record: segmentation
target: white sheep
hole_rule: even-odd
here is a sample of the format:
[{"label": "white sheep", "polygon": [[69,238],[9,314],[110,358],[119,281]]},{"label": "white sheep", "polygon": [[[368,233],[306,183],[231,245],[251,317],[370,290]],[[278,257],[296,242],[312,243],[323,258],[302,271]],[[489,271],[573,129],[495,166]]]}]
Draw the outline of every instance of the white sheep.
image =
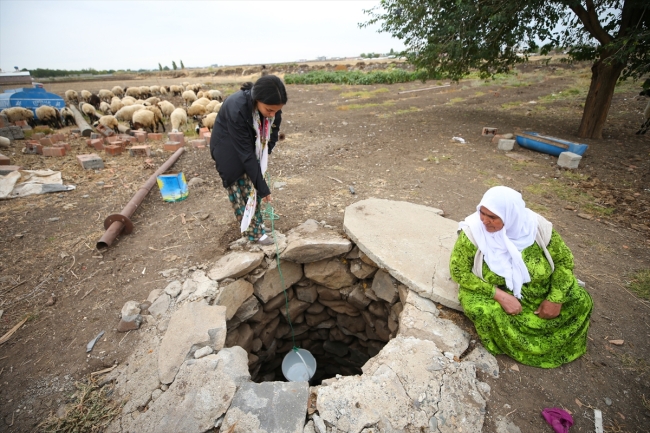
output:
[{"label": "white sheep", "polygon": [[202,97],[203,99],[204,93],[203,91],[199,91],[198,93],[197,91],[197,98],[201,99]]},{"label": "white sheep", "polygon": [[136,103],[136,99],[130,96],[126,96],[120,101],[122,102],[124,106],[134,105]]},{"label": "white sheep", "polygon": [[128,87],[125,92],[126,96],[130,96],[134,98],[140,98],[140,89],[137,87]]},{"label": "white sheep", "polygon": [[92,95],[92,93],[86,90],[83,90],[80,92],[81,98],[84,102],[88,102],[90,99]]},{"label": "white sheep", "polygon": [[75,126],[76,124],[76,120],[75,120],[73,111],[69,108],[67,107],[63,107],[60,112],[61,118],[62,118],[62,122],[64,126]]},{"label": "white sheep", "polygon": [[97,121],[93,123],[93,126],[96,127],[101,124],[102,125],[109,128],[114,129],[115,133],[119,133],[118,125],[120,125],[114,115],[105,115],[100,117]]},{"label": "white sheep", "polygon": [[111,114],[115,113],[121,109],[125,104],[121,101],[119,97],[113,97],[110,104]]},{"label": "white sheep", "polygon": [[139,87],[140,93],[140,97],[143,98],[147,98],[151,96],[149,86],[141,86]]},{"label": "white sheep", "polygon": [[180,96],[184,90],[182,86],[175,85],[171,85],[170,88],[169,92],[173,95],[171,96]]},{"label": "white sheep", "polygon": [[79,98],[78,93],[74,90],[67,90],[65,93],[65,100],[69,102],[73,102],[78,104],[79,100]]},{"label": "white sheep", "polygon": [[191,90],[187,90],[182,93],[182,97],[184,100],[186,105],[190,105],[192,101],[193,102],[197,100],[196,94]]},{"label": "white sheep", "polygon": [[100,116],[96,113],[95,107],[88,103],[83,102],[79,104],[79,108],[83,114],[84,113],[91,121],[95,120],[98,120]]},{"label": "white sheep", "polygon": [[100,104],[99,110],[106,114],[111,114],[113,113],[110,105],[106,102],[102,101]]},{"label": "white sheep", "polygon": [[47,125],[54,129],[54,128],[59,129],[63,127],[61,123],[59,111],[55,108],[50,106],[43,105],[36,108],[35,112],[38,119],[39,123],[43,125]]},{"label": "white sheep", "polygon": [[146,106],[145,109],[154,113],[154,119],[156,124],[160,124],[162,128],[163,131],[165,131],[164,123],[163,120],[163,116],[162,112],[159,107],[155,106]]},{"label": "white sheep", "polygon": [[150,93],[152,95],[156,95],[160,93],[160,87],[156,85],[154,85],[149,87]]},{"label": "white sheep", "polygon": [[186,90],[190,85],[190,83],[188,82],[182,82],[181,84]]},{"label": "white sheep", "polygon": [[207,107],[207,106],[211,101],[207,98],[200,98],[191,103],[192,106],[197,105],[202,105]]},{"label": "white sheep", "polygon": [[207,111],[206,107],[202,105],[192,105],[194,106],[190,106],[187,110],[187,115],[190,116],[194,117],[206,115]]},{"label": "white sheep", "polygon": [[34,112],[30,110],[23,107],[13,107],[2,110],[0,113],[5,115],[10,123],[23,120],[27,122],[30,126],[35,127]]},{"label": "white sheep", "polygon": [[208,113],[202,120],[202,125],[212,131],[217,115],[217,113]]},{"label": "white sheep", "polygon": [[208,99],[223,101],[222,93],[218,90],[209,90],[205,92],[204,91],[204,96],[210,98]]},{"label": "white sheep", "polygon": [[169,117],[172,113],[174,111],[175,107],[173,104],[168,101],[160,101],[157,105],[161,110],[163,114],[167,117]]},{"label": "white sheep", "polygon": [[212,100],[206,107],[207,111],[210,112],[218,113],[220,109],[222,104],[221,102],[217,100]]},{"label": "white sheep", "polygon": [[122,97],[124,94],[124,90],[119,86],[114,86],[111,90],[114,95],[117,96]]},{"label": "white sheep", "polygon": [[108,102],[112,99],[111,98],[115,96],[112,91],[111,91],[107,89],[101,89],[100,91],[99,89],[98,95],[101,101],[105,101]]},{"label": "white sheep", "polygon": [[183,108],[179,107],[172,112],[170,117],[172,126],[172,132],[178,132],[180,127],[183,125],[187,125],[187,113]]},{"label": "white sheep", "polygon": [[153,96],[151,97],[146,99],[146,102],[150,104],[151,105],[157,105],[158,102],[160,102],[160,98]]},{"label": "white sheep", "polygon": [[160,94],[162,95],[166,95],[169,91],[169,90],[168,86],[160,86]]},{"label": "white sheep", "polygon": [[131,125],[131,128],[135,130],[140,129],[144,130],[149,129],[153,132],[156,132],[156,127],[155,114],[148,110],[142,109],[144,110],[139,110],[134,113],[133,114]]},{"label": "white sheep", "polygon": [[636,133],[637,135],[641,134],[645,134],[650,128],[650,101],[648,101],[648,103],[645,108],[643,113],[645,121],[644,122],[641,126],[641,127]]},{"label": "white sheep", "polygon": [[114,114],[116,118],[120,121],[126,121],[131,122],[133,114],[138,111],[144,109],[144,105],[129,105],[124,107]]}]

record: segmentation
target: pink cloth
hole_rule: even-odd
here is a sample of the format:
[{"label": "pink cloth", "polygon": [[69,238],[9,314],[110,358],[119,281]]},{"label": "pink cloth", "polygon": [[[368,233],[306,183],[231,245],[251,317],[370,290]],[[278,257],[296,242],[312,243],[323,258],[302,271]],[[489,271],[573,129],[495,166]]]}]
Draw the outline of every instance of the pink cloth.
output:
[{"label": "pink cloth", "polygon": [[558,408],[546,408],[542,411],[542,415],[548,424],[553,428],[556,433],[568,433],[569,429],[574,423],[573,419],[569,413],[562,409]]}]

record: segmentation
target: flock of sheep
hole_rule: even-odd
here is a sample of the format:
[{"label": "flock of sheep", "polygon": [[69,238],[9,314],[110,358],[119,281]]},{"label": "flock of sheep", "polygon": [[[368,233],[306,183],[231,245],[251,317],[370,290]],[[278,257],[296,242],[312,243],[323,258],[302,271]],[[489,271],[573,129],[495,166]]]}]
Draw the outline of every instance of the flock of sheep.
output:
[{"label": "flock of sheep", "polygon": [[[110,90],[102,89],[96,94],[86,90],[79,92],[70,89],[65,92],[65,99],[68,104],[78,104],[80,111],[96,126],[101,125],[111,128],[117,133],[119,122],[127,122],[132,129],[141,129],[156,132],[158,124],[165,132],[164,119],[170,119],[173,132],[177,132],[188,123],[188,116],[211,130],[223,100],[221,92],[217,90],[203,90],[203,85],[185,82],[179,85],[164,86],[114,87]],[[14,107],[3,110],[1,113],[6,115],[9,121],[26,120],[32,127],[38,123],[61,129],[64,125],[75,125],[74,113],[68,106],[59,110],[50,106],[42,106],[35,109],[36,118],[31,110],[20,107]],[[184,107],[176,107],[169,101],[161,98],[167,96],[181,96],[184,102]]]}]

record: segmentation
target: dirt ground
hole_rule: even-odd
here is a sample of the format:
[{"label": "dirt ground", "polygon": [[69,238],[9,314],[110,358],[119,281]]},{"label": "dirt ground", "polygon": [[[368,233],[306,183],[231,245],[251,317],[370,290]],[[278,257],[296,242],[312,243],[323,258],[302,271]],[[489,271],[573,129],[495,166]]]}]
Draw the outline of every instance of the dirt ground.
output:
[{"label": "dirt ground", "polygon": [[[497,357],[502,372],[498,380],[479,374],[492,388],[484,430],[495,433],[497,417],[506,417],[526,432],[551,432],[539,414],[546,407],[562,407],[574,414],[573,432],[593,432],[593,407],[602,410],[607,432],[650,432],[650,307],[627,290],[626,283],[633,272],[650,267],[650,135],[635,136],[646,100],[635,99],[640,85],[627,83],[616,90],[603,140],[580,140],[575,137],[590,76],[588,67],[553,65],[520,67],[518,74],[486,82],[469,78],[445,88],[408,93],[398,93],[443,84],[436,82],[368,86],[290,85],[281,128],[288,136],[271,155],[270,171],[274,181],[287,184],[273,191],[273,205],[280,217],[275,227],[284,232],[311,217],[341,229],[345,206],[370,197],[407,201],[443,209],[447,217],[457,221],[471,213],[488,187],[501,184],[521,190],[529,206],[552,221],[575,255],[575,274],[584,281],[595,302],[586,355],[572,363],[549,371],[520,365],[505,356]],[[77,185],[74,191],[0,202],[0,336],[28,316],[28,320],[0,349],[0,431],[31,432],[39,422],[68,402],[77,382],[95,371],[123,362],[139,343],[138,330],[126,334],[115,331],[122,305],[129,300],[145,300],[150,291],[167,285],[160,270],[212,264],[239,235],[231,209],[207,149],[187,149],[175,166],[188,180],[199,176],[205,183],[192,188],[186,201],[164,204],[155,186],[131,219],[136,227],[101,254],[93,247],[103,233],[103,218],[118,212],[169,154],[156,150],[151,163],[124,154],[115,158],[102,154],[107,169],[83,172],[74,155],[89,152],[83,140],[75,139],[68,157],[54,158],[22,154],[19,141],[9,153],[13,163],[28,169],[49,168],[62,171],[65,184]],[[529,130],[590,144],[578,171],[558,171],[555,157],[519,148],[516,153],[530,158],[524,161],[512,159],[480,134],[483,126],[497,127],[501,133]],[[46,89],[61,94],[68,88],[95,90],[123,82],[46,84]],[[221,77],[213,84],[228,93],[247,77]],[[448,309],[444,314],[476,336],[471,323],[459,313]],[[106,332],[89,355],[86,344],[101,331]],[[451,141],[452,137],[464,137],[466,144]],[[154,150],[162,149],[162,142],[152,142]],[[622,345],[613,345],[609,340],[625,340]]]}]

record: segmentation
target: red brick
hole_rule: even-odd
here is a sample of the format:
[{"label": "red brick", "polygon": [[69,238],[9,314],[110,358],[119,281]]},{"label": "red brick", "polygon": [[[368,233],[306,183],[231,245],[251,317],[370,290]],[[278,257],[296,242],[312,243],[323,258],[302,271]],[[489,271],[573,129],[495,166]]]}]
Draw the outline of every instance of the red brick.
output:
[{"label": "red brick", "polygon": [[149,156],[150,154],[150,146],[146,145],[141,145],[143,146],[134,146],[129,149],[129,152],[131,156]]},{"label": "red brick", "polygon": [[103,139],[99,138],[95,139],[92,139],[91,142],[91,146],[96,150],[103,150]]},{"label": "red brick", "polygon": [[43,147],[43,156],[58,157],[60,157],[65,156],[66,150],[64,147]]},{"label": "red brick", "polygon": [[21,166],[9,165],[4,165],[0,166],[0,175],[4,175],[3,176],[15,171],[21,170],[22,168]]},{"label": "red brick", "polygon": [[150,140],[162,140],[162,133],[149,133],[147,138]]},{"label": "red brick", "polygon": [[48,137],[52,143],[53,144],[57,143],[57,142],[61,141],[58,134],[52,134],[49,136]]},{"label": "red brick", "polygon": [[77,159],[81,165],[85,169],[100,169],[104,168],[103,160],[99,156],[95,154],[85,154],[81,155],[77,155]]},{"label": "red brick", "polygon": [[134,134],[134,136],[137,142],[141,143],[145,141],[147,137],[147,133],[143,131],[135,131]]},{"label": "red brick", "polygon": [[193,147],[198,148],[202,148],[206,147],[206,141],[203,139],[194,139],[196,140],[192,140],[188,143]]},{"label": "red brick", "polygon": [[63,147],[67,150],[65,151],[69,151],[71,150],[71,146],[69,143],[63,142],[59,142],[54,144],[55,147]]},{"label": "red brick", "polygon": [[110,155],[114,156],[119,155],[121,154],[123,149],[120,145],[112,144],[113,145],[108,145],[104,146],[104,151]]},{"label": "red brick", "polygon": [[38,154],[43,154],[43,145],[39,143],[36,143],[32,145],[33,152],[34,151]]},{"label": "red brick", "polygon": [[45,134],[41,132],[36,132],[32,134],[31,138],[34,140],[40,140],[40,139],[45,137]]},{"label": "red brick", "polygon": [[0,154],[0,165],[4,165],[6,166],[10,165],[10,161],[9,157],[8,157],[4,155]]},{"label": "red brick", "polygon": [[2,115],[1,117],[0,115],[0,128],[4,128],[8,126],[8,121],[6,121],[6,116]]},{"label": "red brick", "polygon": [[121,141],[119,137],[114,135],[113,136],[109,136],[104,138],[105,143],[107,144],[111,144],[117,141]]},{"label": "red brick", "polygon": [[86,143],[88,147],[92,147],[92,139],[88,138],[87,140],[86,138]]},{"label": "red brick", "polygon": [[179,142],[174,142],[170,141],[165,143],[164,143],[163,147],[164,151],[174,152],[183,147],[183,144]]},{"label": "red brick", "polygon": [[204,133],[209,132],[209,128],[205,127],[201,127],[199,131],[199,135],[203,134]]},{"label": "red brick", "polygon": [[211,138],[211,134],[210,132],[206,132],[201,134],[202,138],[206,140],[207,143],[209,143]]},{"label": "red brick", "polygon": [[168,138],[170,142],[178,142],[184,145],[185,141],[184,138],[184,134],[180,132],[174,133],[175,132],[172,132],[168,133]]},{"label": "red brick", "polygon": [[44,146],[52,146],[53,143],[50,137],[40,138],[40,144]]},{"label": "red brick", "polygon": [[128,144],[128,142],[122,141],[116,141],[111,144],[115,145],[120,146],[122,150],[125,150]]},{"label": "red brick", "polygon": [[129,142],[133,142],[136,140],[135,137],[132,136],[127,134],[122,134],[118,135],[118,137],[120,140]]},{"label": "red brick", "polygon": [[24,120],[18,120],[13,123],[17,126],[26,126],[27,124],[28,123]]}]

